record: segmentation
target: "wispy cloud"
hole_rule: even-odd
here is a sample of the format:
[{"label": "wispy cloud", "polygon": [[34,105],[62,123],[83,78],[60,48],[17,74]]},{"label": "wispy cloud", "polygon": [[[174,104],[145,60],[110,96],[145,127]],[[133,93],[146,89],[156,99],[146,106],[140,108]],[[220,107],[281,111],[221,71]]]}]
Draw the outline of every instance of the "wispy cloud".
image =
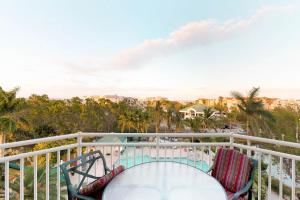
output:
[{"label": "wispy cloud", "polygon": [[292,13],[298,10],[298,5],[292,5],[274,6],[265,6],[258,10],[251,16],[241,19],[233,19],[222,22],[215,20],[210,20],[212,19],[190,22],[178,28],[170,34],[167,38],[148,39],[143,42],[121,52],[107,61],[95,62],[89,62],[89,65],[81,66],[83,65],[68,65],[75,70],[90,73],[91,71],[95,72],[100,69],[106,68],[115,69],[130,69],[139,68],[151,60],[156,58],[170,55],[197,47],[211,44],[231,38],[245,30],[246,30],[273,13]]}]

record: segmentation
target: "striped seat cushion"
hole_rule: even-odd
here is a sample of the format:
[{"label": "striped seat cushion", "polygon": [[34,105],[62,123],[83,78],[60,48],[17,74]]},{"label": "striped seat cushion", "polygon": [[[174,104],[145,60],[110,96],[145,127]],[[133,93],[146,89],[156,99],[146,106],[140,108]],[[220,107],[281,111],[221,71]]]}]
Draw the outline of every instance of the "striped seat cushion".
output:
[{"label": "striped seat cushion", "polygon": [[252,161],[246,155],[239,153],[239,152],[232,149],[220,148],[217,152],[215,159],[215,163],[213,168],[212,171],[212,176],[216,178],[223,186],[227,191],[235,193],[236,192],[240,190],[246,185],[249,180],[251,175],[252,165]]},{"label": "striped seat cushion", "polygon": [[103,191],[105,187],[115,176],[124,171],[124,166],[118,166],[118,167],[114,169],[109,173],[95,181],[92,182],[85,186],[80,189],[79,194],[86,196],[89,196],[94,198],[97,200],[101,200],[102,194]]}]

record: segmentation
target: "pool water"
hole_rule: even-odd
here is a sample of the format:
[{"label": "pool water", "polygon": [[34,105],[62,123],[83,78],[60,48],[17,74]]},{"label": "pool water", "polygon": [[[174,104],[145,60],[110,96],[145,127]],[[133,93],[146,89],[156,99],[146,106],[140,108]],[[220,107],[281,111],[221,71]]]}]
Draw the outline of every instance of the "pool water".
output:
[{"label": "pool water", "polygon": [[[132,157],[128,157],[128,159],[122,156],[121,159],[116,161],[114,165],[116,166],[118,165],[122,165],[128,168],[132,167],[136,165],[149,162],[156,161],[156,158],[154,158],[146,155],[144,156],[136,156],[135,159]],[[181,158],[177,157],[172,158],[166,157],[168,158],[161,157],[160,156],[159,161],[169,161],[186,164],[190,166],[196,167],[196,168],[206,172],[207,171],[208,171],[210,167],[209,166],[206,162],[202,161],[196,161],[185,158]]]}]

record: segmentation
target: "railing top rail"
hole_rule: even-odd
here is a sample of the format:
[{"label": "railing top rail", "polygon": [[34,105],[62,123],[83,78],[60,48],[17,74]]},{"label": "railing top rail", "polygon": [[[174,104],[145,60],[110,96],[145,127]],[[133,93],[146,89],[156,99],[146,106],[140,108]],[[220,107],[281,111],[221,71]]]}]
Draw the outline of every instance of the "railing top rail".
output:
[{"label": "railing top rail", "polygon": [[[216,142],[200,143],[196,143],[180,142],[172,143],[169,142],[165,143],[159,143],[159,147],[175,147],[173,146],[180,147],[189,147],[212,146],[230,146],[230,143],[228,142]],[[137,147],[152,147],[157,145],[157,143],[153,142],[144,142],[122,143],[97,143],[91,142],[93,143],[88,142],[87,143],[83,143],[80,145],[84,147],[87,146],[118,146]]]},{"label": "railing top rail", "polygon": [[281,140],[277,140],[273,139],[259,137],[251,136],[236,134],[231,135],[235,138],[259,142],[268,144],[272,144],[284,146],[289,147],[296,148],[300,148],[300,143],[290,142]]},{"label": "railing top rail", "polygon": [[245,149],[247,150],[251,150],[255,152],[258,152],[274,156],[290,159],[300,161],[300,156],[295,155],[291,154],[284,153],[270,150],[266,149],[259,148],[254,146],[250,146],[234,143],[233,146],[239,148]]},{"label": "railing top rail", "polygon": [[79,133],[75,133],[73,134],[69,134],[57,136],[48,137],[35,139],[21,141],[8,143],[0,144],[0,148],[4,149],[5,148],[10,148],[19,147],[23,146],[32,145],[44,142],[58,141],[59,140],[70,139],[78,137],[81,134]]},{"label": "railing top rail", "polygon": [[130,137],[189,137],[187,138],[196,137],[229,137],[233,134],[231,133],[99,133],[87,132],[84,132],[80,133],[82,137],[97,137],[110,136],[123,137],[121,136]]},{"label": "railing top rail", "polygon": [[259,142],[268,144],[272,144],[290,147],[295,148],[300,148],[300,143],[289,142],[285,141],[278,140],[259,137],[243,135],[232,133],[104,133],[82,132],[78,132],[80,133],[68,134],[59,136],[55,136],[43,138],[28,140],[9,143],[0,144],[0,148],[4,149],[7,148],[11,148],[24,146],[38,144],[38,143],[56,141],[67,139],[72,139],[80,136],[83,137],[101,137],[105,136],[128,137],[147,137],[145,138],[154,137],[181,137],[190,138],[195,137],[199,138],[210,137],[222,137],[226,138],[233,137],[233,138],[246,140]]},{"label": "railing top rail", "polygon": [[46,149],[35,151],[24,153],[23,153],[16,155],[8,156],[0,158],[0,163],[6,162],[7,161],[11,161],[18,160],[22,158],[32,157],[33,156],[46,154],[51,152],[55,152],[63,150],[65,150],[77,147],[79,145],[75,144],[69,144],[71,145],[66,145],[52,148],[48,149]]}]

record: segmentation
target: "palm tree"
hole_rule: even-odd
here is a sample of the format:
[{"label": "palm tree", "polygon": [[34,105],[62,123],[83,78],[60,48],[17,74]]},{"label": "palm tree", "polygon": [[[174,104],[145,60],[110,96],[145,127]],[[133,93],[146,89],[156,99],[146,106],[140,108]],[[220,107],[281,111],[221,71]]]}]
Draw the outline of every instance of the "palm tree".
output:
[{"label": "palm tree", "polygon": [[194,132],[198,132],[200,128],[200,125],[202,121],[202,118],[198,117],[194,117],[196,118],[185,119],[185,123],[189,128],[190,126],[190,129]]},{"label": "palm tree", "polygon": [[259,92],[260,88],[256,88],[254,87],[249,91],[248,96],[244,97],[241,93],[234,91],[231,95],[239,101],[238,108],[243,115],[245,116],[246,120],[246,128],[247,134],[254,135],[262,129],[260,128],[262,128],[270,133],[271,133],[270,129],[267,124],[268,119],[269,120],[274,122],[275,120],[272,114],[268,111],[264,109],[264,105],[262,101],[258,99]]},{"label": "palm tree", "polygon": [[178,133],[179,132],[184,128],[184,120],[182,120],[182,114],[179,112],[177,110],[174,114],[175,131],[176,132]]},{"label": "palm tree", "polygon": [[127,118],[125,114],[121,114],[120,116],[119,114],[118,121],[119,128],[122,134],[123,133],[124,133],[125,130],[127,125]]},{"label": "palm tree", "polygon": [[148,112],[147,111],[143,111],[140,116],[140,132],[143,133],[147,133],[148,131],[148,129],[150,125],[150,117]]},{"label": "palm tree", "polygon": [[[0,144],[5,143],[8,134],[12,134],[18,127],[22,127],[26,126],[26,120],[16,112],[21,110],[21,105],[23,105],[22,99],[18,98],[16,98],[16,95],[19,90],[19,88],[15,88],[7,92],[5,91],[0,87]],[[4,156],[4,152],[0,148],[0,157]]]},{"label": "palm tree", "polygon": [[200,121],[202,121],[202,125],[203,129],[207,130],[208,129],[215,129],[216,131],[217,125],[218,123],[216,118],[214,114],[216,112],[213,109],[208,107],[203,110],[203,115],[201,116],[202,120]]},{"label": "palm tree", "polygon": [[162,107],[160,101],[157,101],[155,107],[154,111],[153,112],[153,119],[155,123],[155,129],[156,133],[158,133],[160,129],[161,122],[162,122],[165,116],[164,117],[165,113],[166,112],[164,112]]}]

